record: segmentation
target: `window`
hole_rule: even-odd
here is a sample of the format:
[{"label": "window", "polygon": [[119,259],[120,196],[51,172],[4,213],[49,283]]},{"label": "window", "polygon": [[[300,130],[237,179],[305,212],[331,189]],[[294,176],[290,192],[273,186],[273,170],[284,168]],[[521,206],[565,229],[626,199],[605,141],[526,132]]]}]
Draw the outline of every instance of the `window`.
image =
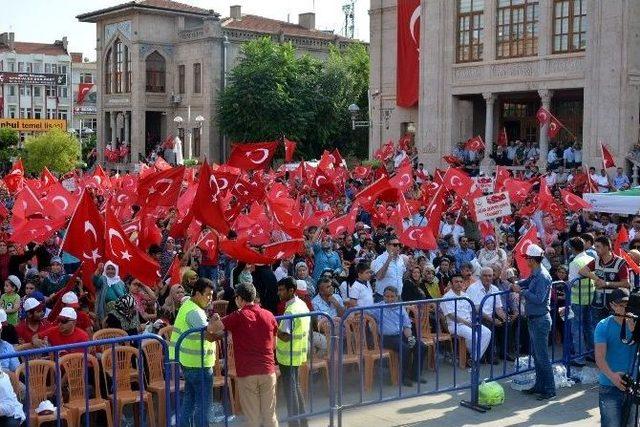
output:
[{"label": "window", "polygon": [[59,74],[63,74],[66,75],[67,73],[67,66],[65,65],[60,65],[59,68]]},{"label": "window", "polygon": [[67,120],[67,111],[63,110],[60,110],[58,114],[58,119],[65,120]]},{"label": "window", "polygon": [[123,91],[124,60],[124,50],[123,45],[121,41],[117,40],[114,45],[115,53],[115,65],[114,80],[114,84],[113,93],[122,93]]},{"label": "window", "polygon": [[58,68],[57,64],[51,64],[51,73],[56,74],[58,74]]},{"label": "window", "polygon": [[4,71],[4,61],[2,60],[0,60],[0,71]]},{"label": "window", "polygon": [[553,49],[553,53],[560,53],[584,51],[586,47],[586,33],[588,28],[587,15],[587,0],[554,0],[554,26]]},{"label": "window", "polygon": [[182,148],[182,152],[183,158],[186,158],[187,154],[187,146],[188,142],[185,139],[185,129],[183,128],[179,128],[178,131],[178,137],[182,142],[183,140]]},{"label": "window", "polygon": [[185,92],[185,73],[186,73],[185,69],[185,65],[179,65],[178,68],[178,93],[180,94],[184,94]]},{"label": "window", "polygon": [[146,58],[146,92],[158,93],[165,92],[165,60],[156,50]]},{"label": "window", "polygon": [[18,62],[18,72],[24,72],[25,67],[24,66],[24,62]]},{"label": "window", "polygon": [[44,66],[45,72],[46,73],[51,73],[51,64],[47,63],[46,62]]},{"label": "window", "polygon": [[81,73],[80,76],[80,83],[93,83],[93,75],[90,73]]},{"label": "window", "polygon": [[194,63],[193,66],[193,91],[198,94],[201,93],[201,64],[199,63]]},{"label": "window", "polygon": [[112,53],[112,49],[109,49],[105,57],[104,69],[105,75],[105,91],[106,95],[111,93],[112,85],[111,79],[112,75],[111,71],[112,63],[111,59]]},{"label": "window", "polygon": [[458,63],[478,61],[482,60],[483,48],[482,38],[483,36],[483,22],[484,0],[458,0],[457,7],[457,40],[456,59]]},{"label": "window", "polygon": [[131,58],[130,54],[129,49],[126,45],[124,49],[125,55],[125,92],[129,93],[130,91],[131,93]]},{"label": "window", "polygon": [[31,87],[29,86],[20,86],[19,88],[19,92],[21,96],[31,96]]},{"label": "window", "polygon": [[42,62],[37,62],[33,63],[33,72],[36,73],[41,73],[42,71],[43,66]]},{"label": "window", "polygon": [[68,96],[68,88],[65,86],[61,86],[60,89],[60,97],[66,99]]},{"label": "window", "polygon": [[537,55],[538,49],[538,28],[537,28],[539,8],[539,4],[538,0],[499,0],[497,14],[497,32],[496,36],[497,44],[497,58],[502,58],[532,56]]},{"label": "window", "polygon": [[26,107],[20,109],[20,118],[25,118],[30,119],[31,117],[31,112],[30,108],[26,108]]},{"label": "window", "polygon": [[57,96],[57,92],[56,87],[52,86],[47,86],[46,89],[46,96],[49,97],[55,97]]},{"label": "window", "polygon": [[42,119],[42,109],[40,108],[35,108],[34,111],[34,119]]},{"label": "window", "polygon": [[7,66],[8,64],[8,71],[10,72],[14,72],[15,70],[15,62],[13,61],[8,61]]},{"label": "window", "polygon": [[9,88],[9,96],[15,96],[16,94],[15,87],[14,85],[10,85]]},{"label": "window", "polygon": [[41,87],[39,86],[35,86],[33,92],[34,97],[40,97],[41,95]]},{"label": "window", "polygon": [[47,119],[55,119],[55,109],[47,109]]},{"label": "window", "polygon": [[26,63],[26,72],[32,72],[33,66],[32,68],[32,63],[28,62],[30,63]]},{"label": "window", "polygon": [[10,106],[9,109],[9,118],[16,118],[16,107],[12,106]]},{"label": "window", "polygon": [[196,158],[200,156],[201,146],[201,128],[193,128],[193,154],[194,158]]}]

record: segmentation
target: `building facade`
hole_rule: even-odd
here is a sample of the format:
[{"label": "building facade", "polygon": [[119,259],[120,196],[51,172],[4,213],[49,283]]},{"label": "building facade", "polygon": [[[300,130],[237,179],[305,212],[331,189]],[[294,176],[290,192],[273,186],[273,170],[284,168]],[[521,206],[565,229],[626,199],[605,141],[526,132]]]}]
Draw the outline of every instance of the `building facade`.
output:
[{"label": "building facade", "polygon": [[97,52],[97,128],[98,154],[103,158],[105,145],[129,147],[130,156],[124,162],[136,162],[147,155],[170,136],[179,136],[183,143],[184,158],[195,157],[219,161],[226,158],[228,143],[221,133],[215,118],[219,93],[224,87],[227,73],[238,60],[242,43],[265,35],[282,42],[291,41],[301,53],[306,52],[321,58],[326,57],[330,44],[342,45],[353,41],[315,29],[315,16],[311,14],[300,14],[298,25],[241,13],[239,5],[231,7],[229,18],[222,18],[215,12],[168,0],[140,0],[80,15],[78,20],[96,24]]},{"label": "building facade", "polygon": [[73,100],[72,113],[72,118],[69,125],[80,137],[95,132],[97,128],[97,111],[96,104],[97,100],[96,81],[96,62],[90,62],[84,59],[82,53],[71,53],[72,60],[71,67],[71,83]]},{"label": "building facade", "polygon": [[[451,153],[456,143],[477,135],[483,136],[489,153],[501,129],[506,129],[509,140],[537,141],[545,154],[550,143],[576,141],[583,145],[584,163],[598,167],[600,163],[599,141],[607,144],[616,155],[618,164],[624,164],[624,159],[638,141],[640,102],[640,51],[635,43],[640,36],[640,2],[619,0],[423,0],[420,4],[420,81],[418,106],[410,109],[398,108],[395,103],[397,0],[371,0],[371,92],[378,95],[374,101],[372,122],[384,122],[384,112],[392,110],[389,126],[372,126],[370,130],[370,153],[390,138],[396,140],[409,126],[415,128],[419,159],[431,168],[441,165],[442,156]],[[548,141],[546,129],[538,126],[535,113],[542,105],[566,126],[553,142]],[[544,166],[546,154],[540,158]]]},{"label": "building facade", "polygon": [[[66,121],[70,120],[72,114],[71,73],[71,57],[67,50],[67,38],[65,37],[51,44],[23,42],[15,41],[15,34],[11,32],[0,34],[0,117],[14,119],[62,120]],[[21,139],[31,132],[21,132]]]}]

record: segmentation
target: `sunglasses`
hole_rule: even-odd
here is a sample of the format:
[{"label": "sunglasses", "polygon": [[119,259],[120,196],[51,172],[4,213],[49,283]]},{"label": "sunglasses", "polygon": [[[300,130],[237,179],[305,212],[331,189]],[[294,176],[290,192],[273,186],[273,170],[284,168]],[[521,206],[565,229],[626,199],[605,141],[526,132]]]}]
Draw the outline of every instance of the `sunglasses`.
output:
[{"label": "sunglasses", "polygon": [[72,321],[73,321],[73,319],[65,318],[59,318],[58,321],[59,324],[66,324]]}]

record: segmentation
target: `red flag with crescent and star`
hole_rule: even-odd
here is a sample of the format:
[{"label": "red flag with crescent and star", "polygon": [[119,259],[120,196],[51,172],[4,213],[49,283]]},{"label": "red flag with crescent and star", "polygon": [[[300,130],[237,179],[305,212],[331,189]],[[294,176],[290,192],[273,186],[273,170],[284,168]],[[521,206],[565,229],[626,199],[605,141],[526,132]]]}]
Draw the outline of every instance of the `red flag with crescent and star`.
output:
[{"label": "red flag with crescent and star", "polygon": [[475,136],[466,141],[465,144],[464,148],[469,151],[473,151],[476,152],[481,151],[485,149],[485,145],[483,140],[481,136]]},{"label": "red flag with crescent and star", "polygon": [[527,278],[532,273],[526,261],[526,256],[525,256],[527,248],[532,244],[540,245],[539,239],[537,235],[537,230],[535,226],[532,226],[520,239],[514,248],[513,252],[520,275],[521,278]]},{"label": "red flag with crescent and star", "polygon": [[407,228],[399,237],[400,242],[404,245],[414,249],[431,250],[437,249],[438,245],[435,237],[429,227],[417,227],[413,226]]},{"label": "red flag with crescent and star", "polygon": [[185,169],[184,165],[176,168],[171,168],[152,173],[143,178],[138,181],[137,190],[138,198],[136,203],[147,208],[151,208],[159,206],[175,206],[181,189]]},{"label": "red flag with crescent and star", "polygon": [[84,101],[87,96],[91,91],[95,84],[91,83],[80,83],[78,89],[76,104],[81,105]]},{"label": "red flag with crescent and star", "polygon": [[601,142],[600,143],[601,152],[602,158],[603,168],[606,169],[610,168],[614,168],[616,167],[615,160],[612,154],[608,148]]},{"label": "red flag with crescent and star", "polygon": [[586,201],[582,198],[564,189],[560,189],[562,201],[567,209],[576,212],[580,211],[582,209],[587,209],[591,208],[591,204]]},{"label": "red flag with crescent and star", "polygon": [[398,106],[407,108],[417,104],[419,97],[419,59],[420,37],[420,24],[421,4],[421,0],[398,0],[397,7],[397,54],[396,79],[397,85],[396,102]]},{"label": "red flag with crescent and star", "polygon": [[548,128],[547,133],[549,138],[551,139],[555,138],[560,131],[563,126],[561,122],[553,116],[551,116],[548,126]]},{"label": "red flag with crescent and star", "polygon": [[244,170],[266,169],[270,164],[279,143],[277,142],[260,142],[256,143],[235,144],[232,149],[227,165],[235,167]]}]

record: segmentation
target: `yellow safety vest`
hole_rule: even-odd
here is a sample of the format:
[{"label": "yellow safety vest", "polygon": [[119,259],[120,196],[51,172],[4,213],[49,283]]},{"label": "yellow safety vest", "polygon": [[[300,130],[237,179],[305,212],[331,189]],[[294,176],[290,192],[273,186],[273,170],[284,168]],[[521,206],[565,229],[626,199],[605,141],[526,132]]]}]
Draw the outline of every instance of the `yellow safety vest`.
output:
[{"label": "yellow safety vest", "polygon": [[[309,315],[292,319],[281,320],[281,326],[284,321],[291,331],[291,341],[286,342],[278,338],[276,341],[276,357],[279,364],[286,366],[299,366],[306,362],[309,342],[310,320]],[[284,315],[292,315],[305,313],[309,312],[308,308],[304,302],[299,298],[295,297],[294,301],[286,307]]]},{"label": "yellow safety vest", "polygon": [[[181,341],[178,361],[182,366],[190,368],[210,368],[214,366],[215,362],[215,343],[205,339],[202,333],[196,332],[188,335]],[[179,310],[174,323],[174,329],[171,335],[171,342],[169,345],[169,354],[171,359],[175,360],[175,345],[181,335],[191,328],[186,320],[187,314],[193,311],[197,311],[206,316],[205,311],[189,299],[182,304]]]},{"label": "yellow safety vest", "polygon": [[[579,305],[587,305],[591,304],[595,288],[593,281],[588,278],[581,278],[571,291],[571,303]],[[588,264],[593,258],[582,255],[580,258],[571,261],[576,264],[578,271]]]}]

